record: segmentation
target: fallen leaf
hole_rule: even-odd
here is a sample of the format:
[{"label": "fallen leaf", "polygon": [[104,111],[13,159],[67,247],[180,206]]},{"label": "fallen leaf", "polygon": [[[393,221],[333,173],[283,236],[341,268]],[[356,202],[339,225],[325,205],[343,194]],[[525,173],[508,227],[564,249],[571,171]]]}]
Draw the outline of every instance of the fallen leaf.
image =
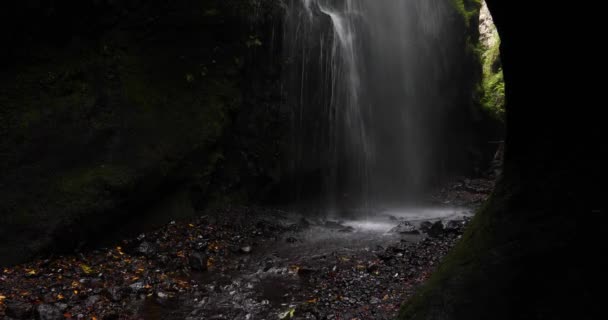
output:
[{"label": "fallen leaf", "polygon": [[279,319],[282,319],[293,318],[295,312],[295,308],[293,308],[283,313],[279,314]]},{"label": "fallen leaf", "polygon": [[85,264],[81,264],[80,266],[81,268],[85,274],[89,274],[93,272],[92,268],[89,266]]}]

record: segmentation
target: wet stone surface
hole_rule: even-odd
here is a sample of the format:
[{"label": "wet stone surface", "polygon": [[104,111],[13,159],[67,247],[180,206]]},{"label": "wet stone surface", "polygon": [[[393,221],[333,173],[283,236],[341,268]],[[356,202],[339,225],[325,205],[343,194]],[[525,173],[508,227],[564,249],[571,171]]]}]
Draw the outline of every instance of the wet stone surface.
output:
[{"label": "wet stone surface", "polygon": [[[244,208],[201,217],[193,221],[167,224],[164,228],[121,243],[116,247],[34,262],[2,270],[0,281],[0,315],[11,319],[65,319],[275,319],[279,318],[308,319],[388,319],[395,315],[399,306],[426,278],[463,231],[464,221],[445,223],[451,228],[442,228],[442,233],[430,237],[413,224],[386,217],[389,224],[384,231],[367,230],[356,223],[319,219],[300,219],[298,215],[277,211]],[[231,216],[230,220],[222,220],[221,216]],[[413,230],[422,234],[413,236]]]},{"label": "wet stone surface", "polygon": [[[393,319],[399,307],[430,275],[445,255],[461,236],[471,214],[470,209],[385,210],[366,218],[347,220],[307,217],[291,212],[258,208],[234,208],[209,212],[191,221],[169,222],[163,228],[119,242],[113,247],[34,261],[0,270],[0,318],[6,319]],[[476,204],[479,194],[471,198]]]}]

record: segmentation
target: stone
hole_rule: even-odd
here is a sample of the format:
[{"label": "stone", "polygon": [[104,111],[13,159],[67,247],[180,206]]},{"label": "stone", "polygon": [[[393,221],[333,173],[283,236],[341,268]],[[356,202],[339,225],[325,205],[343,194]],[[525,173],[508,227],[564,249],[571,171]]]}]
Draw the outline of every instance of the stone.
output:
[{"label": "stone", "polygon": [[108,299],[109,299],[114,302],[120,302],[125,296],[125,291],[123,288],[119,287],[111,287],[107,289],[104,292]]},{"label": "stone", "polygon": [[339,230],[339,232],[349,233],[354,232],[355,229],[351,226],[347,226]]},{"label": "stone", "polygon": [[428,231],[429,236],[434,237],[441,237],[444,233],[445,230],[444,229],[443,223],[440,221],[436,221]]},{"label": "stone", "polygon": [[420,230],[426,233],[428,233],[428,230],[430,230],[433,224],[429,221],[425,221],[421,223],[419,227]]},{"label": "stone", "polygon": [[172,297],[172,296],[164,292],[157,292],[155,295],[155,302],[161,305],[167,305],[170,301]]},{"label": "stone", "polygon": [[390,230],[389,232],[393,233],[410,234],[419,234],[419,232],[414,225],[407,221],[403,221],[398,225]]},{"label": "stone", "polygon": [[101,296],[97,295],[93,295],[93,296],[88,297],[85,302],[85,304],[87,307],[91,307],[95,305],[95,304],[101,300]]},{"label": "stone", "polygon": [[299,276],[308,276],[318,272],[319,270],[314,268],[308,267],[300,267],[297,272]]},{"label": "stone", "polygon": [[154,255],[157,251],[156,245],[155,245],[152,243],[145,241],[138,246],[138,247],[136,251],[140,254],[146,256],[150,256]]},{"label": "stone", "polygon": [[367,267],[367,271],[370,273],[373,273],[379,270],[379,268],[380,268],[378,264],[374,263],[370,263]]},{"label": "stone", "polygon": [[299,227],[303,229],[308,228],[312,225],[311,224],[306,218],[302,217],[299,221],[298,223]]},{"label": "stone", "polygon": [[7,302],[5,312],[6,316],[11,317],[17,319],[27,319],[31,318],[33,312],[33,308],[31,304],[22,302],[15,301],[13,302]]},{"label": "stone", "polygon": [[464,221],[458,220],[450,220],[445,227],[445,230],[448,232],[455,233],[461,233],[464,226]]},{"label": "stone", "polygon": [[191,269],[197,271],[206,271],[207,267],[208,257],[204,254],[200,252],[193,252],[189,257],[189,264]]},{"label": "stone", "polygon": [[141,281],[133,283],[129,287],[133,293],[141,293],[145,291],[145,283]]},{"label": "stone", "polygon": [[36,307],[36,318],[40,320],[60,320],[64,319],[63,313],[62,313],[60,309],[55,306],[46,304],[41,304]]}]

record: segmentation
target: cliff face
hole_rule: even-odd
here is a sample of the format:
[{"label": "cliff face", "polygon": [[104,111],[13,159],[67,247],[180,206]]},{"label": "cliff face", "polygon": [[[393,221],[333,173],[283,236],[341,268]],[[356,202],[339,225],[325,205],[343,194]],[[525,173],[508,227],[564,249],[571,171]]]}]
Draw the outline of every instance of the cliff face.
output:
[{"label": "cliff face", "polygon": [[[525,5],[511,1],[487,0],[501,37],[501,59],[504,69],[507,134],[505,148],[504,172],[490,201],[480,210],[459,244],[420,293],[403,307],[400,319],[599,319],[603,314],[601,297],[606,285],[600,280],[607,264],[595,258],[598,252],[605,252],[606,244],[602,230],[607,220],[605,201],[601,192],[606,176],[604,151],[596,146],[603,145],[599,111],[584,107],[595,104],[601,92],[597,85],[584,81],[587,70],[594,70],[595,60],[599,54],[570,46],[570,35],[576,35],[585,43],[596,36],[585,31],[602,19],[570,14],[571,6],[554,6],[544,3],[529,3]],[[540,38],[532,28],[541,25],[545,35]],[[596,8],[586,8],[587,12],[603,12]],[[565,16],[572,18],[566,25],[562,22]]]},{"label": "cliff face", "polygon": [[480,49],[483,69],[481,87],[481,104],[486,112],[490,113],[493,118],[504,123],[505,103],[505,87],[502,66],[500,59],[500,38],[487,4],[484,0],[480,13],[479,32],[480,30]]},{"label": "cliff face", "polygon": [[0,78],[0,194],[0,264],[18,262],[44,250],[61,251],[91,242],[115,227],[151,214],[149,208],[161,206],[171,208],[160,217],[163,221],[215,203],[226,202],[239,203],[267,197],[267,190],[252,185],[270,186],[277,178],[277,152],[282,134],[279,109],[278,83],[280,68],[275,52],[281,46],[274,34],[280,34],[280,8],[277,1],[170,1],[83,1],[73,5],[39,1],[11,1],[3,4],[3,33],[8,41],[1,60],[3,72]]}]

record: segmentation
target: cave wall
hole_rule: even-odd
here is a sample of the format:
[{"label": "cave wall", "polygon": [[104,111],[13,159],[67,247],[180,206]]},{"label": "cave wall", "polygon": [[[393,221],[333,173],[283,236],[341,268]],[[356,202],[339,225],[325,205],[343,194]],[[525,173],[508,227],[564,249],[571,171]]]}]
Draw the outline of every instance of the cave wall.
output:
[{"label": "cave wall", "polygon": [[607,218],[602,185],[606,175],[600,110],[594,107],[601,91],[596,83],[587,80],[601,52],[583,49],[571,42],[586,43],[596,36],[592,30],[599,22],[595,9],[585,8],[589,15],[579,15],[573,6],[542,2],[522,4],[510,1],[487,0],[502,40],[501,51],[506,87],[506,120],[507,130],[504,172],[491,199],[478,213],[461,241],[418,295],[403,306],[399,319],[601,319],[601,297],[606,283],[601,279],[607,264],[596,255],[606,251],[606,242],[602,234]]},{"label": "cave wall", "polygon": [[[115,1],[6,1],[1,5],[3,46],[0,62],[3,71],[0,76],[0,265],[21,261],[41,252],[60,252],[95,242],[122,225],[143,225],[192,214],[195,210],[224,203],[247,203],[268,197],[269,189],[278,178],[278,151],[282,134],[278,87],[280,67],[276,52],[280,46],[281,9],[278,1]],[[160,206],[166,209],[164,213],[149,209]]]}]

